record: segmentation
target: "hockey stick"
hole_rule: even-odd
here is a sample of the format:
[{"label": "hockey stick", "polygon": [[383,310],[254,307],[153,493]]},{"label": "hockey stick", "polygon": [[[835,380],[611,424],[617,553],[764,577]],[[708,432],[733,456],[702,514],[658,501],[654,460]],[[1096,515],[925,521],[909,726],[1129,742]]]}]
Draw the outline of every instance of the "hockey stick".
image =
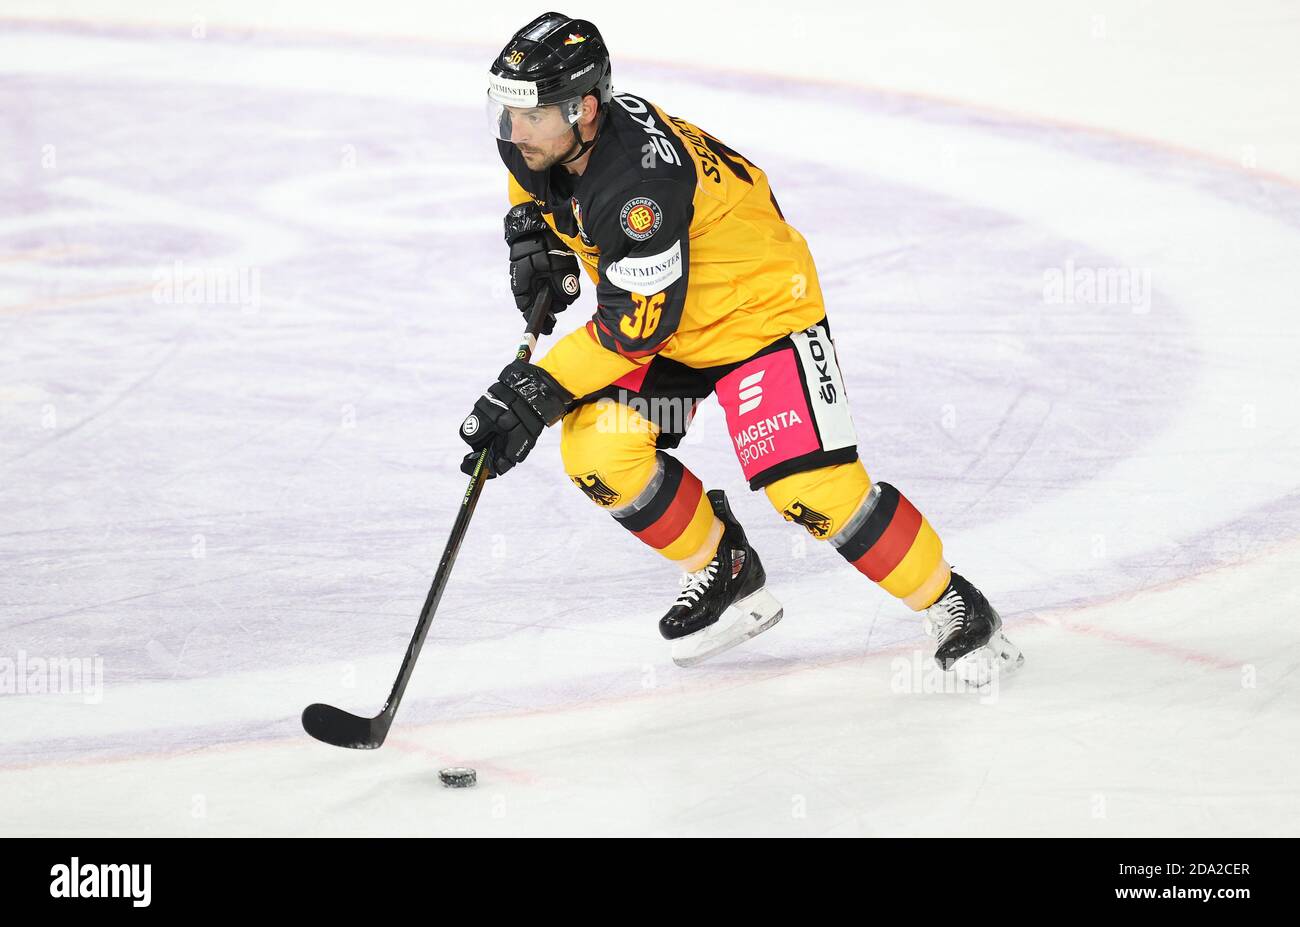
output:
[{"label": "hockey stick", "polygon": [[[449,577],[484,484],[488,479],[485,449],[479,456],[461,503],[460,508],[396,680],[383,709],[373,718],[361,717],[323,703],[310,704],[302,713],[302,724],[307,733],[318,740],[336,746],[357,749],[376,749],[382,745],[389,731]],[[525,333],[517,349],[516,359],[529,361],[536,346],[539,330],[551,304],[551,292],[545,288],[532,303]]]}]

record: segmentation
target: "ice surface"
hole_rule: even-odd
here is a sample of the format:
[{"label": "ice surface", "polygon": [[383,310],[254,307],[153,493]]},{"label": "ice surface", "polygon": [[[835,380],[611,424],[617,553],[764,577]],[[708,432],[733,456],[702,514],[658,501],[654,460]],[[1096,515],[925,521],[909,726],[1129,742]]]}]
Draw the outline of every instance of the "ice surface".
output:
[{"label": "ice surface", "polygon": [[[939,527],[951,560],[991,596],[1029,662],[993,695],[930,691],[918,620],[745,490],[715,407],[706,404],[681,455],[708,485],[728,489],[787,612],[774,630],[700,668],[677,670],[654,623],[676,593],[675,574],[568,485],[552,435],[522,468],[488,486],[392,736],[378,754],[331,750],[304,737],[296,716],[312,700],[372,714],[388,691],[463,489],[456,425],[518,336],[503,276],[504,177],[478,108],[487,45],[254,32],[7,21],[0,48],[0,660],[102,659],[103,696],[31,693],[1,666],[0,819],[5,834],[643,833],[882,834],[1296,834],[1300,689],[1294,574],[1300,550],[1296,292],[1300,292],[1300,184],[1127,137],[875,90],[835,97],[822,85],[627,60],[618,81],[711,130],[767,170],[786,213],[815,249],[868,471],[899,486]],[[1150,290],[1120,304],[1045,301],[1048,274],[1116,267]],[[165,285],[195,269],[235,272],[232,300],[190,299]],[[476,791],[442,790],[438,768],[475,766]],[[589,292],[562,322],[575,327],[592,308]]]}]

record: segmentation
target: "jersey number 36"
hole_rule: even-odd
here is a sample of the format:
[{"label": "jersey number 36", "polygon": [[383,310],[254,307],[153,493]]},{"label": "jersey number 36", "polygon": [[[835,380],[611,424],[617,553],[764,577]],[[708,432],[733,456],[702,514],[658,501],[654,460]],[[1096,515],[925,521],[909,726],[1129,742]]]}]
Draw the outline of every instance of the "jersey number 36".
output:
[{"label": "jersey number 36", "polygon": [[622,333],[630,339],[638,340],[649,338],[657,328],[662,314],[662,307],[666,294],[661,292],[648,297],[637,293],[631,294],[635,307],[634,315],[622,317],[619,327]]}]

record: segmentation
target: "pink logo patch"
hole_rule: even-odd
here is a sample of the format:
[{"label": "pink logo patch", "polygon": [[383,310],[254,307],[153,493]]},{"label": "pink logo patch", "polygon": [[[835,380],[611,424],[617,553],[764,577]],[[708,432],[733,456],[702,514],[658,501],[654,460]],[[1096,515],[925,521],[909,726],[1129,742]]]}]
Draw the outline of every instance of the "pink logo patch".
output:
[{"label": "pink logo patch", "polygon": [[780,351],[751,360],[718,381],[716,391],[719,400],[725,411],[729,433],[746,479],[751,479],[774,465],[817,450],[819,446],[813,418],[803,391],[794,350]]}]

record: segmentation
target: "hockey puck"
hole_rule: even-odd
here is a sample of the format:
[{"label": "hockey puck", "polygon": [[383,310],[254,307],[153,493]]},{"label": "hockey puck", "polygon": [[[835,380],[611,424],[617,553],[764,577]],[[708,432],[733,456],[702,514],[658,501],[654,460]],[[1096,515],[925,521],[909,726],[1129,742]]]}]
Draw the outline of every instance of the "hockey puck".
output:
[{"label": "hockey puck", "polygon": [[459,767],[448,767],[440,770],[439,777],[443,785],[448,788],[469,788],[476,784],[476,772],[473,768]]}]

